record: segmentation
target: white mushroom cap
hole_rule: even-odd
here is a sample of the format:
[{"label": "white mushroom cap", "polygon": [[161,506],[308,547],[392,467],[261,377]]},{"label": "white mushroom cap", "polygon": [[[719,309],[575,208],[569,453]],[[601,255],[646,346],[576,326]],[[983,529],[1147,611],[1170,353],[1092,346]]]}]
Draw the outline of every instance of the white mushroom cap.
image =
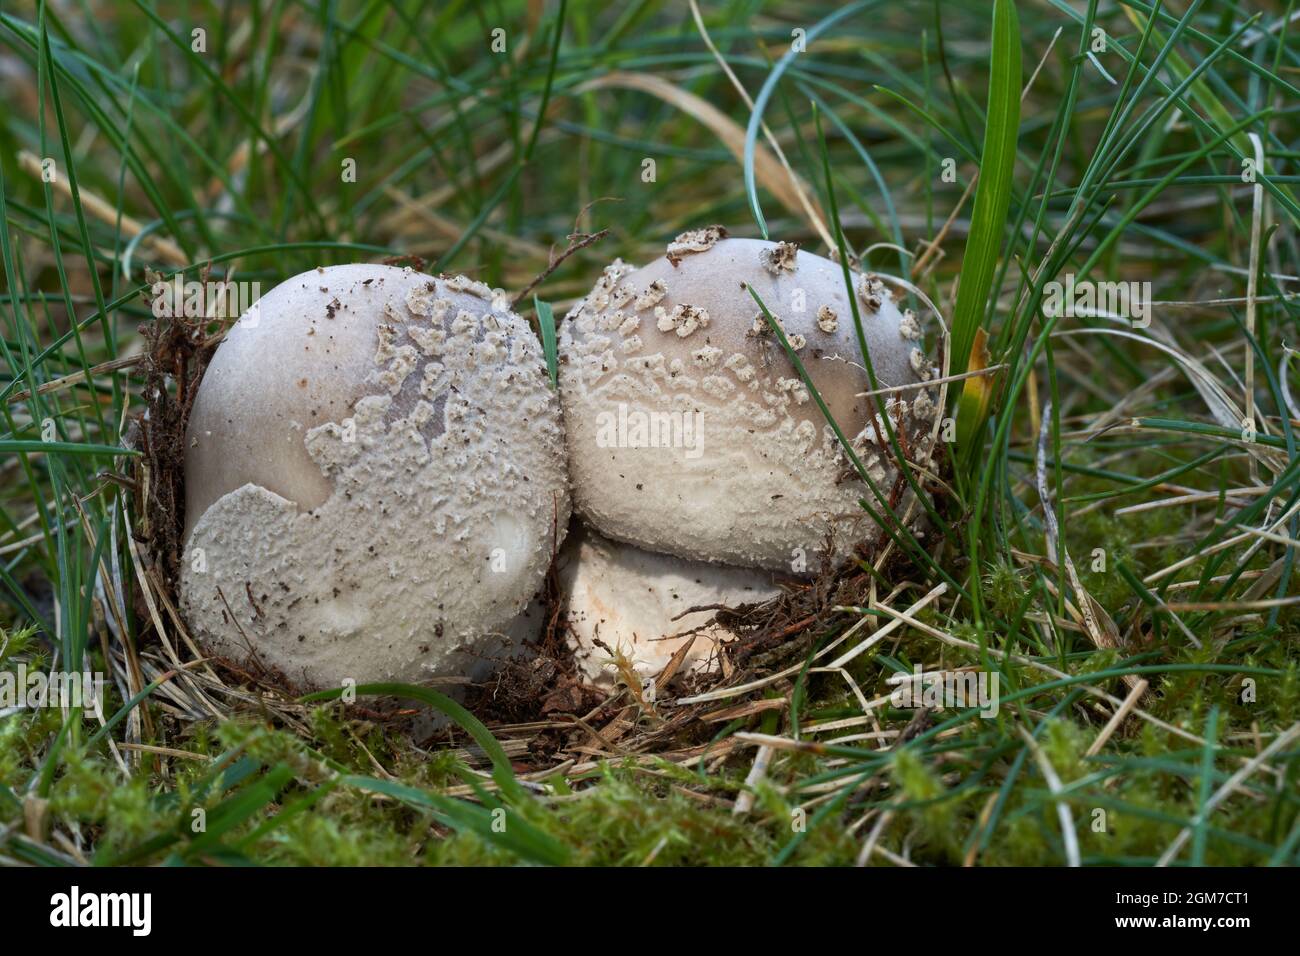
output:
[{"label": "white mushroom cap", "polygon": [[[590,295],[570,312],[560,330],[561,385],[575,506],[589,523],[608,536],[687,558],[810,573],[831,535],[836,559],[876,530],[859,499],[881,508],[857,474],[746,287],[752,287],[781,326],[831,413],[886,496],[897,474],[883,421],[878,423],[877,399],[858,396],[869,390],[841,266],[787,244],[724,238],[717,226],[678,236],[665,257],[634,271],[619,261],[609,267]],[[930,378],[915,317],[898,309],[882,281],[853,276],[867,349],[880,387],[907,385]],[[928,390],[919,388],[887,397],[893,428],[912,433],[937,411]]]},{"label": "white mushroom cap", "polygon": [[[302,273],[266,293],[229,331],[202,380],[187,429],[187,544],[180,590],[187,620],[209,651],[240,661],[254,653],[296,683],[311,685],[468,674],[485,655],[500,657],[500,636],[513,646],[521,639],[519,617],[536,593],[567,525],[569,507],[561,420],[536,335],[501,297],[481,283],[377,265],[344,265]],[[526,629],[536,629],[543,616],[533,614]]]},{"label": "white mushroom cap", "polygon": [[738,606],[767,600],[781,594],[768,573],[683,560],[607,539],[587,530],[571,532],[557,564],[561,595],[561,611],[577,662],[589,681],[610,686],[618,674],[610,652],[617,651],[631,660],[637,674],[643,678],[657,676],[683,644],[695,638],[682,664],[682,671],[699,670],[716,663],[716,645],[736,637],[729,629],[713,621],[717,610],[697,611],[678,617],[689,608],[708,605]]}]

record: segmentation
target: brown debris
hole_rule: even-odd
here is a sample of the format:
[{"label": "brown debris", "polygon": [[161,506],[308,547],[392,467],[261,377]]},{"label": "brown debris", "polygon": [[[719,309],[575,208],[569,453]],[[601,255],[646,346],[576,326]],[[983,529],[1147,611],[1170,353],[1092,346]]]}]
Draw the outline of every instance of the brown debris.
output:
[{"label": "brown debris", "polygon": [[722,239],[728,237],[728,230],[723,226],[716,224],[678,234],[667,246],[666,257],[675,268],[685,256],[706,252]]},{"label": "brown debris", "polygon": [[788,242],[778,242],[776,245],[762,253],[762,262],[767,271],[774,275],[779,275],[783,273],[794,273],[797,268],[797,256],[799,248],[798,243]]},{"label": "brown debris", "polygon": [[[143,395],[148,414],[132,419],[126,441],[142,453],[132,464],[135,487],[134,511],[140,518],[136,533],[157,569],[170,597],[175,598],[183,547],[185,434],[187,422],[202,376],[216,349],[223,328],[209,338],[206,318],[189,318],[182,314],[159,317],[139,329],[147,345],[141,368],[145,384]],[[150,288],[161,279],[148,275]],[[209,276],[206,268],[201,277],[205,284]]]}]

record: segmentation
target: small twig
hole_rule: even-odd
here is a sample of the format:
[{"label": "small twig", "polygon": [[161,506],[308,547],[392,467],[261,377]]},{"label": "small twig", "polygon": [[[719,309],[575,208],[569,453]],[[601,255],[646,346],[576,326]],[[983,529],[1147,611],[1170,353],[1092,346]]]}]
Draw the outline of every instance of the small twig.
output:
[{"label": "small twig", "polygon": [[512,308],[518,308],[520,302],[525,301],[529,294],[551,275],[568,258],[577,252],[601,240],[610,233],[608,229],[603,229],[595,233],[574,233],[567,236],[568,244],[565,250],[556,257],[552,248],[549,265],[540,273],[519,293],[512,300]]},{"label": "small twig", "polygon": [[877,843],[885,828],[894,817],[894,809],[891,807],[886,809],[881,813],[864,843],[862,848],[857,857],[855,862],[857,866],[862,867],[866,865],[870,857],[877,850]]},{"label": "small twig", "polygon": [[903,385],[883,387],[870,391],[855,393],[855,397],[871,397],[876,395],[920,389],[986,375],[991,375],[1007,367],[1006,362],[962,373]]},{"label": "small twig", "polygon": [[1086,756],[1094,756],[1099,753],[1119,726],[1141,699],[1148,687],[1148,681],[1142,678],[1134,686],[1121,705],[1115,712],[1086,752]]},{"label": "small twig", "polygon": [[733,808],[733,816],[744,816],[751,810],[755,799],[754,789],[765,777],[767,768],[774,751],[771,745],[764,744],[759,747],[752,767],[744,783],[744,789],[738,796]]},{"label": "small twig", "polygon": [[[42,384],[35,389],[35,394],[43,395],[69,388],[88,376],[93,376],[106,372],[116,371],[132,367],[144,360],[145,356],[136,355],[114,359]],[[10,404],[30,399],[33,394],[32,390],[26,389],[10,395],[6,402]]]}]

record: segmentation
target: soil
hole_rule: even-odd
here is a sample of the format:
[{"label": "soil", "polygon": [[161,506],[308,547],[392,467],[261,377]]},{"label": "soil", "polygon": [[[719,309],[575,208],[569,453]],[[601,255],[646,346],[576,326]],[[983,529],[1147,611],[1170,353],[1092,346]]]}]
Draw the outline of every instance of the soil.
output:
[{"label": "soil", "polygon": [[[184,477],[186,424],[203,375],[224,330],[208,335],[210,322],[203,318],[190,318],[183,315],[165,315],[139,328],[147,349],[141,368],[145,383],[143,395],[147,413],[132,420],[126,441],[142,453],[133,461],[136,484],[135,514],[142,517],[135,531],[168,595],[175,599],[184,544],[183,537],[185,510]],[[201,280],[206,283],[209,275],[205,269]],[[156,277],[149,276],[151,287]]]}]

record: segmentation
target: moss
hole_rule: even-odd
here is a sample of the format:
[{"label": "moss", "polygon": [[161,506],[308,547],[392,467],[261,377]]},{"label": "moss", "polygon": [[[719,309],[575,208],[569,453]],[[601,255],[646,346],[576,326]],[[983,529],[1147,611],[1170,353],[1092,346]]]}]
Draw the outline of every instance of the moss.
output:
[{"label": "moss", "polygon": [[1014,617],[1024,599],[1027,574],[1006,560],[998,559],[984,576],[984,596],[994,612],[1000,616],[1009,619]]},{"label": "moss", "polygon": [[127,850],[162,830],[174,826],[175,817],[163,812],[153,799],[148,778],[142,774],[123,780],[119,771],[100,758],[79,753],[68,753],[50,792],[50,810],[52,814],[96,827],[99,831],[97,850],[112,855]]},{"label": "moss", "polygon": [[322,808],[322,812],[297,816],[256,844],[257,857],[279,865],[312,866],[408,866],[417,861],[423,842],[399,831],[391,822],[381,818],[370,820],[352,818],[332,804]]},{"label": "moss", "polygon": [[607,768],[598,786],[592,788],[579,799],[554,806],[558,833],[579,850],[575,862],[588,865],[640,865],[650,862],[660,865],[738,865],[763,861],[772,848],[771,838],[747,821],[743,822],[686,797],[670,787],[647,787],[643,781],[634,783],[628,772]]},{"label": "moss", "polygon": [[895,752],[890,763],[891,775],[905,800],[900,829],[911,827],[910,846],[921,859],[938,863],[958,863],[960,850],[954,825],[961,806],[936,773],[910,748],[902,748]]},{"label": "moss", "polygon": [[[815,755],[799,754],[776,761],[748,816],[737,818],[726,804],[683,795],[683,789],[734,797],[745,764],[707,777],[666,763],[647,770],[608,764],[598,774],[522,811],[529,822],[568,847],[580,865],[757,865],[769,862],[796,840],[787,862],[797,865],[848,865],[856,858],[865,831],[850,835],[844,826],[872,805],[851,802],[816,825],[816,807],[805,817],[781,782],[806,778],[825,769]],[[274,801],[238,827],[226,841],[248,857],[265,863],[300,865],[516,864],[519,860],[478,833],[446,831],[423,811],[353,788],[336,788],[307,813],[279,815],[329,777],[328,764],[359,774],[374,770],[362,748],[393,758],[389,769],[406,785],[437,790],[453,781],[455,761],[445,754],[428,761],[403,746],[401,737],[363,721],[352,728],[331,715],[312,745],[281,729],[247,718],[190,726],[188,748],[215,756],[232,748],[266,766],[293,766],[293,779]],[[1106,777],[1072,793],[1069,801],[1084,858],[1095,862],[1151,859],[1163,852],[1179,827],[1196,812],[1200,750],[1148,724],[1119,733],[1100,759],[1083,756],[1097,729],[1063,716],[1049,722],[1040,739],[1045,753],[1066,785],[1110,768]],[[68,747],[50,789],[50,815],[92,837],[102,858],[132,850],[159,834],[178,832],[195,803],[210,810],[228,795],[224,773],[206,790],[200,787],[215,769],[201,760],[176,764],[166,782],[143,772],[125,779],[111,758]],[[886,799],[866,794],[876,805],[897,801],[897,816],[884,831],[881,845],[916,862],[952,865],[962,862],[995,787],[962,787],[952,782],[976,764],[952,749],[942,765],[911,746],[896,751],[885,766],[892,789]],[[978,859],[988,865],[1059,864],[1063,852],[1055,806],[1032,761],[1028,761]],[[1215,816],[1243,840],[1274,846],[1295,823],[1297,808],[1293,785],[1290,794],[1263,802],[1233,796]],[[59,725],[55,711],[0,719],[0,772],[10,785],[18,784]],[[1187,700],[1155,697],[1148,706],[1195,731],[1209,705],[1191,695]],[[1230,865],[1260,861],[1258,846],[1211,838],[1206,861]],[[1293,667],[1260,685],[1275,700],[1269,714],[1294,701],[1296,677]],[[1000,733],[991,722],[970,721],[958,737],[975,746],[997,740]],[[1133,757],[1182,762],[1185,772],[1174,773],[1123,763]],[[1107,652],[1088,658],[1087,667],[1105,667]],[[176,849],[171,846],[138,862],[157,862]],[[250,843],[240,843],[258,826],[270,828]],[[1224,718],[1226,735],[1246,714]]]},{"label": "moss", "polygon": [[1048,721],[1042,745],[1042,749],[1062,783],[1066,784],[1088,774],[1092,769],[1085,764],[1083,756],[1094,734],[1088,734],[1073,721],[1055,719]]},{"label": "moss", "polygon": [[[307,740],[263,718],[249,716],[184,724],[182,736],[167,719],[158,724],[166,742],[209,760],[169,761],[166,778],[158,775],[159,762],[146,753],[137,772],[125,777],[104,745],[86,751],[87,732],[69,737],[52,780],[48,816],[55,825],[75,826],[103,860],[134,851],[161,835],[176,834],[180,841],[137,858],[140,863],[158,862],[188,846],[187,820],[195,806],[212,813],[227,798],[281,766],[293,772],[279,793],[225,836],[223,845],[261,863],[294,865],[516,864],[519,859],[482,834],[445,829],[426,811],[353,787],[336,787],[305,813],[283,812],[342,773],[377,776],[376,761],[400,784],[435,793],[460,782],[462,770],[450,751],[429,756],[411,747],[400,726],[353,718],[332,705],[310,711]],[[795,866],[852,864],[867,831],[846,829],[873,805],[897,807],[879,845],[920,863],[959,865],[987,824],[987,813],[1020,743],[1011,736],[1010,709],[998,721],[966,720],[946,742],[899,749],[879,766],[888,789],[865,789],[818,822],[822,800],[801,811],[808,798],[796,785],[827,770],[825,758],[804,752],[778,754],[749,814],[738,818],[729,809],[749,767],[744,754],[704,774],[666,762],[638,768],[612,763],[584,779],[555,786],[554,797],[515,810],[542,832],[570,849],[575,865],[759,865],[783,857]],[[1084,782],[1069,795],[1083,857],[1090,862],[1154,860],[1197,811],[1200,748],[1146,722],[1127,721],[1098,757],[1084,756],[1099,727],[1079,720],[1086,710],[1074,708],[1049,721],[1039,742],[1064,784]],[[1247,666],[1279,671],[1273,676],[1172,670],[1155,681],[1143,709],[1194,734],[1202,732],[1212,705],[1220,708],[1220,740],[1232,739],[1217,764],[1226,773],[1232,753],[1247,757],[1255,748],[1240,734],[1290,725],[1300,716],[1300,669],[1294,643],[1250,632],[1232,639]],[[986,865],[1058,864],[1064,859],[1058,814],[1035,763],[1027,760],[977,858]],[[1242,795],[1225,800],[1211,822],[1234,837],[1210,836],[1206,862],[1229,865],[1256,863],[1291,830],[1300,811],[1292,760],[1288,788],[1263,801]],[[0,780],[21,792],[42,760],[63,719],[57,710],[46,709],[0,717]],[[858,700],[836,675],[814,675],[808,686],[810,714],[855,714]],[[979,655],[909,634],[890,650],[901,660],[974,664]],[[1174,664],[1215,664],[1229,651],[1225,645],[1185,648],[1171,636],[1162,652]],[[1120,660],[1118,651],[1094,649],[1069,661],[1075,672],[1104,672]],[[881,690],[884,672],[878,659],[860,672],[865,686]],[[256,762],[253,775],[239,780],[230,753]],[[916,712],[881,711],[882,720],[908,722]],[[1113,678],[1108,689],[1122,696],[1128,686]],[[764,732],[790,732],[768,720]],[[958,623],[952,630],[973,635],[974,628]]]}]

